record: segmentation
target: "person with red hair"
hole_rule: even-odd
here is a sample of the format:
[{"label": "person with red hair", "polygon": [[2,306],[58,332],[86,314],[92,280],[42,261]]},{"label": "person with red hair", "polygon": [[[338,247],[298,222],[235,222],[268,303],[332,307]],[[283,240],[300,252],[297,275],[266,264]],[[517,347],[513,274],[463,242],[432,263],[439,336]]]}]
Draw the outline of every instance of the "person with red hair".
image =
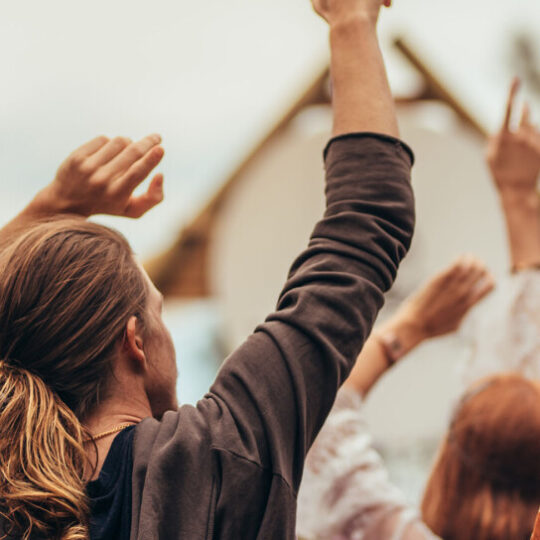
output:
[{"label": "person with red hair", "polygon": [[397,488],[391,484],[381,459],[372,446],[372,440],[362,416],[362,401],[383,374],[423,341],[455,331],[468,311],[493,289],[493,279],[483,264],[472,257],[465,255],[433,278],[419,291],[407,300],[393,316],[374,331],[363,349],[351,374],[339,394],[333,410],[309,454],[299,496],[298,533],[302,539],[356,539],[369,540],[392,538],[404,540],[409,538],[432,539],[436,537],[422,522],[418,513],[409,507]]}]

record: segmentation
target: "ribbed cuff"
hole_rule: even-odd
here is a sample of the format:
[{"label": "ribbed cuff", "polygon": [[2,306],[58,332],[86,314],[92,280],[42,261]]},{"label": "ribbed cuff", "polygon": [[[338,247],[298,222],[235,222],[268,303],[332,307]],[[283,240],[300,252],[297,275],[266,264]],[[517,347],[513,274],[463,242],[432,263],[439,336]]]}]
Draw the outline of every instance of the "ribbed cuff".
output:
[{"label": "ribbed cuff", "polygon": [[400,150],[404,150],[409,156],[411,161],[411,166],[414,165],[415,159],[413,151],[406,143],[395,137],[389,135],[371,132],[354,132],[336,136],[330,139],[325,148],[323,154],[325,161],[331,145],[335,142],[340,140],[352,138],[373,138],[395,144]]}]

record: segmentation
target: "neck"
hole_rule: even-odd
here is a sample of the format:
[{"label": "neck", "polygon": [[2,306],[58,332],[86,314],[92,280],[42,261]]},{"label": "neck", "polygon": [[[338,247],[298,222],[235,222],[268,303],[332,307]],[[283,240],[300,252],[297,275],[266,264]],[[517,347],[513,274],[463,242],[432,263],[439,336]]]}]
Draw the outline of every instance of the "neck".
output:
[{"label": "neck", "polygon": [[[115,398],[106,401],[95,411],[84,420],[83,424],[90,435],[96,436],[125,424],[137,424],[145,418],[153,416],[150,404],[146,396],[131,396],[127,399],[119,399],[122,395],[116,394]],[[85,478],[89,481],[97,478],[115,437],[120,432],[115,432],[97,440],[84,443],[87,451],[88,462],[85,471]]]},{"label": "neck", "polygon": [[97,408],[84,418],[83,424],[91,434],[96,434],[111,429],[120,424],[127,423],[138,423],[143,419],[152,415],[152,409],[148,397],[144,391],[144,389],[132,384],[130,389],[124,385],[115,387],[111,393],[113,395],[101,403]]}]

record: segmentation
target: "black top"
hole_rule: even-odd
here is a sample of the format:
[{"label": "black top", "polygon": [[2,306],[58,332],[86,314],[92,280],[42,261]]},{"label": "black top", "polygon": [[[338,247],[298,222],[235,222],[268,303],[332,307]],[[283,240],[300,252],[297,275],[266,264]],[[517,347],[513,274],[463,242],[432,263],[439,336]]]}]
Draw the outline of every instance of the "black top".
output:
[{"label": "black top", "polygon": [[114,439],[97,480],[87,483],[87,493],[90,498],[91,511],[90,534],[91,540],[130,540],[131,521],[132,493],[132,479],[133,459],[132,454],[134,426],[130,426],[119,433]]}]

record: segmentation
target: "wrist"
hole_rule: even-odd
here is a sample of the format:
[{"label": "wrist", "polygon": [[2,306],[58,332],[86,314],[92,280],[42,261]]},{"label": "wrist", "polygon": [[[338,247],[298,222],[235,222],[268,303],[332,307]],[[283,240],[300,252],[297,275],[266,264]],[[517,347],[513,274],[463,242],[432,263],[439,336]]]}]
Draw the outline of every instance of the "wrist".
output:
[{"label": "wrist", "polygon": [[65,200],[56,193],[53,184],[50,184],[40,191],[39,191],[29,204],[25,211],[27,214],[39,219],[61,214],[76,214],[78,213],[67,200]]},{"label": "wrist", "polygon": [[535,190],[507,190],[501,194],[501,199],[508,236],[509,248],[512,260],[512,271],[516,272],[540,266],[540,201]]},{"label": "wrist", "polygon": [[59,213],[59,201],[55,199],[50,186],[47,186],[36,194],[36,195],[28,205],[27,210],[38,217],[45,217]]},{"label": "wrist", "polygon": [[371,31],[376,31],[377,15],[364,11],[357,11],[355,12],[349,12],[337,16],[329,22],[331,38],[332,37],[355,35]]},{"label": "wrist", "polygon": [[505,209],[534,210],[540,209],[540,199],[539,199],[535,184],[530,184],[526,185],[498,187],[499,196],[502,204]]},{"label": "wrist", "polygon": [[383,344],[385,348],[391,364],[393,364],[400,360],[407,354],[422,342],[429,337],[423,327],[416,322],[397,316],[382,325],[377,331],[377,335]]}]

